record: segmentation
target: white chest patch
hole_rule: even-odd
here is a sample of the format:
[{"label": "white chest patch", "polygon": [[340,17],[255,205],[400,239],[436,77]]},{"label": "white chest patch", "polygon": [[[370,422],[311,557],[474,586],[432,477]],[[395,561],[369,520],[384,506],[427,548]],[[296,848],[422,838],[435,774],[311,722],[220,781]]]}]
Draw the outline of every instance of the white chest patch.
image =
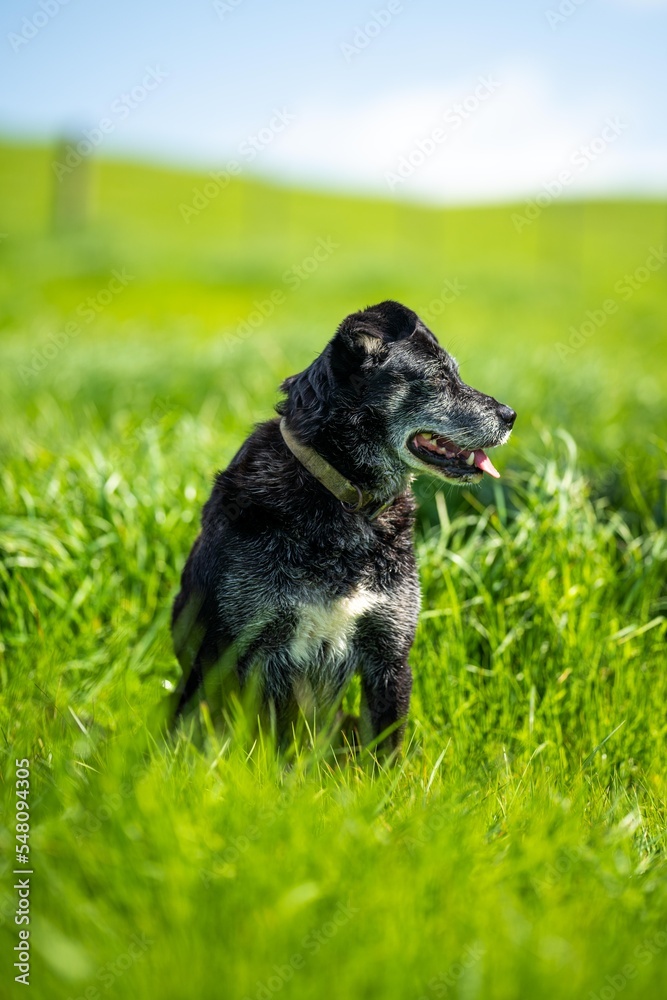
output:
[{"label": "white chest patch", "polygon": [[347,653],[348,644],[358,620],[363,614],[383,603],[386,599],[383,595],[358,587],[353,593],[346,597],[322,604],[303,604],[298,608],[299,619],[295,634],[290,646],[290,654],[294,661],[304,666],[312,665],[325,643],[328,647],[336,660]]}]

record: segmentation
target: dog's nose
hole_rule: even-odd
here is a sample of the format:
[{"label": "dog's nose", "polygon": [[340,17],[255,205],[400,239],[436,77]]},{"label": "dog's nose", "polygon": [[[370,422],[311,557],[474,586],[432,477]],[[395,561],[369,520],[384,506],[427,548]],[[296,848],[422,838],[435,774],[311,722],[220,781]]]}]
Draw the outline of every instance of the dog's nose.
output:
[{"label": "dog's nose", "polygon": [[498,414],[501,420],[511,428],[515,422],[516,416],[516,412],[507,405],[501,404],[498,408]]}]

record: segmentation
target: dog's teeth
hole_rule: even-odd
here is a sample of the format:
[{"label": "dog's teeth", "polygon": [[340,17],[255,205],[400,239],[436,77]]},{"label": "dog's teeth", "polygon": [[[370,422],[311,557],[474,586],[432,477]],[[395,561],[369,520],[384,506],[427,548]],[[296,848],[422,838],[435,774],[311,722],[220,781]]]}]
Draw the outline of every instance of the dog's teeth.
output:
[{"label": "dog's teeth", "polygon": [[466,459],[466,465],[471,466],[474,464],[475,460],[475,454],[473,450]]}]

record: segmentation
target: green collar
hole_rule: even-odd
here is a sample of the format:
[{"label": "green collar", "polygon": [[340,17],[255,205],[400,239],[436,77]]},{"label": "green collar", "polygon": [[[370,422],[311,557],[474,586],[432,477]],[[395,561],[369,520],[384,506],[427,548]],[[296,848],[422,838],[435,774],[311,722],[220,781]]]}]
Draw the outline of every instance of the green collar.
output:
[{"label": "green collar", "polygon": [[353,484],[340,473],[313,448],[298,441],[287,426],[285,416],[280,420],[280,430],[286,445],[299,462],[330,492],[340,501],[348,512],[353,513],[364,511],[372,521],[393,503],[393,498],[386,502],[379,504],[372,494]]}]

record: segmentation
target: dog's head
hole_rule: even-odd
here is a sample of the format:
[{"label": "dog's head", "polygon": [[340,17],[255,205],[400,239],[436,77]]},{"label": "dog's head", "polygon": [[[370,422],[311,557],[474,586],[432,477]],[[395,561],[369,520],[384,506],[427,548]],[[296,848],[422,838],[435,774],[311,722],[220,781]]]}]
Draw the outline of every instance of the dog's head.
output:
[{"label": "dog's head", "polygon": [[[301,424],[301,432],[317,447],[334,425],[346,424],[348,449],[356,448],[365,465],[372,464],[371,454],[375,451],[377,463],[401,466],[415,472],[429,472],[456,484],[479,482],[484,472],[498,476],[485,450],[507,442],[516,416],[512,409],[461,381],[456,360],[439,345],[437,339],[414,312],[396,302],[387,301],[346,317],[323,354],[309,369],[283,384],[289,398],[281,408],[291,421]],[[373,438],[350,445],[349,431]]]}]

